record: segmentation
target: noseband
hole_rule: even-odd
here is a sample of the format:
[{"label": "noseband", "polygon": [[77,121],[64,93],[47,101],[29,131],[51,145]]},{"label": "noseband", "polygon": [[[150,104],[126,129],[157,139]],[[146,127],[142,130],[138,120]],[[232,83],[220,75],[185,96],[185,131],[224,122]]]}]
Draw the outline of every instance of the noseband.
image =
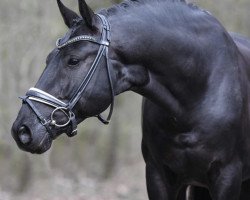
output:
[{"label": "noseband", "polygon": [[[20,97],[24,103],[28,105],[38,118],[41,124],[46,127],[47,131],[50,133],[52,138],[56,137],[52,131],[53,127],[62,128],[71,125],[72,128],[70,133],[66,134],[71,137],[77,134],[77,123],[73,109],[76,104],[82,96],[82,94],[88,85],[94,74],[96,70],[99,65],[101,59],[104,55],[106,62],[107,72],[111,91],[111,95],[112,101],[111,100],[110,110],[106,120],[100,114],[97,116],[100,121],[105,124],[109,124],[112,115],[114,102],[114,96],[115,96],[111,77],[109,60],[108,59],[108,49],[110,42],[110,26],[105,16],[98,14],[97,15],[100,19],[102,23],[102,28],[101,39],[99,40],[91,36],[85,35],[78,36],[71,39],[61,44],[61,39],[57,39],[56,45],[59,50],[73,43],[80,41],[87,41],[101,45],[100,46],[97,55],[87,74],[76,91],[74,93],[70,100],[69,100],[67,104],[52,95],[44,91],[37,88],[30,88],[24,97]],[[40,103],[44,104],[55,109],[50,113],[50,118],[46,119],[40,112],[33,103],[34,101]],[[55,119],[56,112],[62,112],[68,119],[68,121],[62,124],[58,123]]]}]

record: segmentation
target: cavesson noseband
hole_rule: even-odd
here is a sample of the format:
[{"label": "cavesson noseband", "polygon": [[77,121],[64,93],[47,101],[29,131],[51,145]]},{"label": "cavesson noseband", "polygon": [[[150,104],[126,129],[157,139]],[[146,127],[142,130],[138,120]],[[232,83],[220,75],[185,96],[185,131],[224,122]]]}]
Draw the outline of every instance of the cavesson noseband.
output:
[{"label": "cavesson noseband", "polygon": [[[74,93],[68,103],[65,103],[52,95],[44,91],[37,88],[30,88],[24,97],[19,97],[22,99],[23,103],[28,104],[31,109],[36,115],[42,125],[46,127],[52,138],[57,137],[52,133],[53,127],[61,128],[66,126],[71,125],[72,131],[66,134],[71,137],[77,134],[77,123],[74,112],[72,110],[81,97],[84,91],[92,78],[96,70],[99,65],[101,58],[104,56],[106,63],[108,77],[110,85],[112,102],[111,100],[110,110],[106,120],[100,114],[97,116],[100,121],[105,124],[108,124],[111,118],[113,110],[114,100],[114,96],[115,96],[111,77],[109,60],[108,59],[108,49],[110,42],[110,26],[105,16],[98,14],[97,15],[100,19],[102,23],[102,28],[101,39],[99,40],[91,36],[85,35],[78,36],[71,39],[61,44],[61,39],[57,39],[56,45],[59,50],[73,43],[81,41],[87,41],[101,45],[100,46],[97,55],[87,74],[76,91]],[[50,119],[46,119],[40,112],[33,103],[34,101],[40,103],[47,105],[54,108],[50,115]],[[56,123],[55,116],[56,112],[62,112],[69,120],[63,124]]]}]

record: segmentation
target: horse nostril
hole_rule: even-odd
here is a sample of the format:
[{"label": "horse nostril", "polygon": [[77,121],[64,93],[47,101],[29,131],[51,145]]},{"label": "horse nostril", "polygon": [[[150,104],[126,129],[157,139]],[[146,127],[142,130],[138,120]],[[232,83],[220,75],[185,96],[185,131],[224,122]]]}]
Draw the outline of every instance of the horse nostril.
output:
[{"label": "horse nostril", "polygon": [[21,143],[25,145],[27,145],[31,142],[32,138],[31,139],[31,134],[28,128],[24,126],[21,126],[18,131],[18,137]]}]

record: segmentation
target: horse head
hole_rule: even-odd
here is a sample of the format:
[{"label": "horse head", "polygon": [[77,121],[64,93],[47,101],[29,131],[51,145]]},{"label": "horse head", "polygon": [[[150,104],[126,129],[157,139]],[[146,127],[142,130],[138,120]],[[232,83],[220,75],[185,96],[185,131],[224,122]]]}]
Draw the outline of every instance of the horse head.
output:
[{"label": "horse head", "polygon": [[[19,147],[23,150],[33,153],[43,153],[49,149],[53,140],[61,134],[65,133],[69,136],[74,136],[77,131],[77,124],[89,117],[96,116],[106,125],[110,119],[112,112],[114,96],[121,92],[121,86],[125,91],[131,86],[124,80],[124,84],[117,84],[117,79],[125,74],[114,69],[114,65],[110,64],[109,54],[112,54],[112,47],[110,47],[110,25],[106,18],[102,15],[96,15],[88,6],[84,0],[79,0],[79,9],[81,16],[64,6],[60,0],[57,0],[59,8],[65,23],[70,28],[63,38],[57,40],[56,47],[48,56],[46,62],[46,67],[34,88],[29,89],[25,96],[21,97],[23,104],[20,110],[17,118],[12,127],[12,134]],[[110,106],[110,112],[107,119],[103,119],[100,114]]]}]

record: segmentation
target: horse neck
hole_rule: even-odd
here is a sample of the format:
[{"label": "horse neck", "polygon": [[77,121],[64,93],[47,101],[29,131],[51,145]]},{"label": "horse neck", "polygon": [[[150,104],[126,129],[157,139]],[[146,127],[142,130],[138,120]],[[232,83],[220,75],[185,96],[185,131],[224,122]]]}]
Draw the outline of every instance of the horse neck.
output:
[{"label": "horse neck", "polygon": [[134,89],[134,91],[153,101],[164,108],[175,116],[180,117],[204,97],[209,90],[211,96],[213,91],[217,95],[214,85],[219,88],[226,76],[226,82],[231,82],[237,84],[238,77],[236,70],[237,63],[236,59],[237,49],[234,43],[223,27],[221,27],[215,19],[211,17],[209,23],[201,23],[199,29],[199,34],[195,33],[195,30],[187,26],[179,27],[177,26],[170,29],[167,25],[165,27],[136,20],[120,21],[119,24],[114,23],[114,41],[120,54],[127,63],[139,63],[148,70],[150,81],[146,86]]}]

